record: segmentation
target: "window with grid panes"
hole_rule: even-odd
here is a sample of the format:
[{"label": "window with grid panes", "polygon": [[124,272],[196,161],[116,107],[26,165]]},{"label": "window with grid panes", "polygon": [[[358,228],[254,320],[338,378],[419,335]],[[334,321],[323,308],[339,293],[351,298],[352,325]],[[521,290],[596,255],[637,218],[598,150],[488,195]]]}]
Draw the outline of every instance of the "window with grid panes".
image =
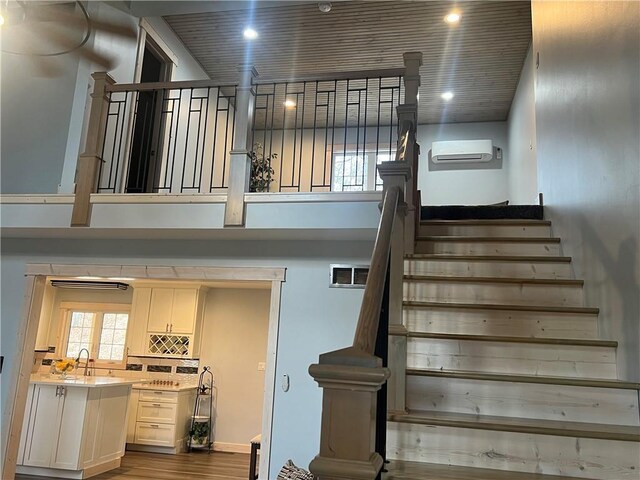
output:
[{"label": "window with grid panes", "polygon": [[393,161],[395,158],[395,149],[380,151],[373,150],[340,152],[333,155],[332,191],[365,191],[382,190],[382,181],[377,171],[376,165],[384,161]]},{"label": "window with grid panes", "polygon": [[126,357],[126,340],[129,317],[129,313],[118,306],[111,308],[107,307],[100,309],[88,307],[68,309],[67,320],[63,349],[66,357],[76,358],[81,350],[85,348],[90,352],[91,356],[96,362],[96,366],[123,364]]}]

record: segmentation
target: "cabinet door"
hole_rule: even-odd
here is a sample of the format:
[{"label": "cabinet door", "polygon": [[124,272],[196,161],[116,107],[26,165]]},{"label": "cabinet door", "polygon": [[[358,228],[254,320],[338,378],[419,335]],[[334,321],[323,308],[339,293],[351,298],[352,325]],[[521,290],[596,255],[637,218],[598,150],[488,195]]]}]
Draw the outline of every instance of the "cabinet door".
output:
[{"label": "cabinet door", "polygon": [[145,348],[147,336],[146,337],[151,300],[151,293],[152,289],[148,287],[134,287],[133,302],[132,301],[131,317],[129,323],[128,345],[129,349],[129,355],[144,355],[146,352]]},{"label": "cabinet door", "polygon": [[174,299],[174,289],[170,288],[152,288],[151,299],[147,328],[147,331],[152,332],[168,332],[171,321],[171,317]]},{"label": "cabinet door", "polygon": [[179,288],[174,290],[173,304],[171,314],[171,332],[189,334],[193,333],[195,320],[198,295],[198,290],[194,288]]},{"label": "cabinet door", "polygon": [[23,465],[39,467],[49,467],[51,462],[52,452],[57,442],[58,431],[59,427],[59,398],[57,395],[57,387],[54,385],[36,385],[34,389],[29,421],[29,429],[26,436]]},{"label": "cabinet door", "polygon": [[135,432],[137,416],[137,411],[140,392],[139,390],[132,390],[129,401],[126,443],[133,443],[135,438]]},{"label": "cabinet door", "polygon": [[81,447],[83,443],[83,432],[87,399],[88,389],[80,387],[64,387],[63,394],[60,398],[58,439],[51,445],[54,447],[51,460],[50,467],[55,468],[77,470],[81,468],[80,461],[80,457]]}]

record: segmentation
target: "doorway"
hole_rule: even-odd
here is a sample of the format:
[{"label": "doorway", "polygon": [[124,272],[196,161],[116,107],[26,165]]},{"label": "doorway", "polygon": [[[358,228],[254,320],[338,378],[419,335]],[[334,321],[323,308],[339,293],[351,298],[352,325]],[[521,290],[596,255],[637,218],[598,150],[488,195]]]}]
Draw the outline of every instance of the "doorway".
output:
[{"label": "doorway", "polygon": [[[161,159],[162,141],[161,135],[162,113],[164,100],[160,90],[139,91],[137,97],[130,159],[125,189],[125,193],[151,193],[156,192]],[[140,83],[152,83],[168,81],[170,74],[170,61],[166,60],[160,49],[147,39],[144,46],[140,79]]]}]

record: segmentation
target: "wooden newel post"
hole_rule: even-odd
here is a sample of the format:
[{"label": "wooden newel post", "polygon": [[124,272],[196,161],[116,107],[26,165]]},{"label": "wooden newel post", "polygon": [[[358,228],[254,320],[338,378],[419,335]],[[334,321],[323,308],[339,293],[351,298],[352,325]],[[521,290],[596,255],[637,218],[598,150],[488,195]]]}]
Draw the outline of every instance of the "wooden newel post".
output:
[{"label": "wooden newel post", "polygon": [[236,92],[236,107],[234,125],[234,139],[230,156],[229,182],[225,212],[225,227],[243,227],[245,222],[245,209],[244,194],[249,191],[251,168],[250,152],[252,147],[250,144],[252,132],[254,105],[255,99],[252,90],[253,79],[259,75],[253,65],[242,65],[238,67],[240,74],[240,82]]},{"label": "wooden newel post", "polygon": [[322,423],[322,430],[320,442],[320,452],[310,464],[310,471],[323,480],[341,480],[352,479],[372,480],[376,478],[383,465],[383,459],[375,450],[377,393],[389,376],[389,370],[382,367],[381,359],[356,348],[351,347],[321,355],[318,363],[310,366],[309,373],[323,390]]},{"label": "wooden newel post", "polygon": [[[407,341],[406,330],[403,324],[403,288],[405,241],[405,222],[411,222],[413,217],[407,217],[407,204],[401,194],[392,231],[389,280],[389,344],[388,365],[390,372],[390,376],[387,386],[388,395],[387,400],[388,411],[394,413],[405,413],[406,367]],[[383,183],[384,191],[393,186],[397,186],[401,192],[408,191],[408,187],[412,181],[412,167],[407,161],[389,161],[378,164],[378,171]]]},{"label": "wooden newel post", "polygon": [[96,192],[98,187],[98,178],[102,162],[102,153],[104,142],[105,127],[107,121],[109,105],[109,94],[106,88],[116,83],[107,72],[97,72],[92,74],[94,85],[91,95],[91,106],[84,153],[79,156],[76,171],[76,179],[75,196],[71,221],[71,226],[89,226],[91,213],[90,195]]},{"label": "wooden newel post", "polygon": [[[407,146],[407,152],[405,157],[411,163],[412,173],[412,182],[407,184],[405,196],[407,207],[407,218],[414,221],[405,221],[405,253],[410,254],[414,252],[414,243],[420,206],[418,200],[418,168],[419,148],[416,139],[418,121],[417,117],[418,109],[418,95],[420,84],[420,74],[419,69],[422,64],[422,52],[408,52],[403,55],[405,66],[404,84],[405,90],[405,103],[397,107],[398,120],[400,128],[410,122],[411,128],[411,136]],[[398,129],[400,136],[401,128]]]}]

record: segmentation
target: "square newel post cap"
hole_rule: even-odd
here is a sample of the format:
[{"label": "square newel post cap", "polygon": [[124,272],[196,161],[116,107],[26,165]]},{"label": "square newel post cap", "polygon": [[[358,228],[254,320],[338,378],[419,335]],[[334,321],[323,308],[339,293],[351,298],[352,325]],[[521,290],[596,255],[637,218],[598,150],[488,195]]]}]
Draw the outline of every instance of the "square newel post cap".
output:
[{"label": "square newel post cap", "polygon": [[403,58],[406,64],[411,61],[415,62],[416,61],[418,62],[418,66],[422,66],[423,64],[422,59],[423,61],[423,56],[422,52],[406,52],[403,54]]},{"label": "square newel post cap", "polygon": [[240,79],[240,85],[250,85],[252,80],[258,77],[259,73],[253,64],[245,63],[237,65],[237,69],[239,73]]},{"label": "square newel post cap", "polygon": [[105,72],[95,72],[91,74],[91,76],[95,82],[99,82],[101,81],[108,85],[112,85],[116,83],[112,76],[109,73]]}]

